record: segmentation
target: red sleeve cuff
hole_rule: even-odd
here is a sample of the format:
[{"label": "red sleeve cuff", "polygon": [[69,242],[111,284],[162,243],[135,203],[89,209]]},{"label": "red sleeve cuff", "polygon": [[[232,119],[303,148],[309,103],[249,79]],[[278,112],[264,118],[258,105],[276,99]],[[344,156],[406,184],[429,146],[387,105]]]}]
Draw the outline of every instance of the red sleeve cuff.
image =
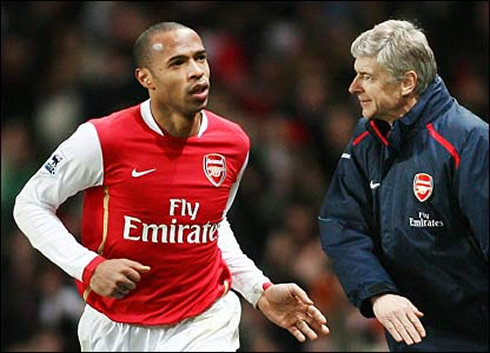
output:
[{"label": "red sleeve cuff", "polygon": [[86,266],[83,272],[82,278],[82,282],[88,286],[90,285],[90,281],[93,274],[97,266],[102,262],[106,260],[105,258],[101,256],[97,256]]},{"label": "red sleeve cuff", "polygon": [[273,285],[273,283],[269,282],[265,282],[262,286],[262,287],[264,291],[268,289],[269,287]]}]

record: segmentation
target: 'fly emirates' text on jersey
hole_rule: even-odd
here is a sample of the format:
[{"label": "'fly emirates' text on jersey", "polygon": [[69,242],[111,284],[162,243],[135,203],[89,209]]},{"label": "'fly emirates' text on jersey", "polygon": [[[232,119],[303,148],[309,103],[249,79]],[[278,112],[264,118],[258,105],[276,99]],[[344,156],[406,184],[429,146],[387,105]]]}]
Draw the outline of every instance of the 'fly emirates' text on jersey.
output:
[{"label": "'fly emirates' text on jersey", "polygon": [[[48,241],[38,240],[27,223],[22,229],[37,248],[66,271],[77,279],[77,288],[87,303],[114,321],[148,325],[172,324],[201,313],[207,309],[233,285],[254,306],[261,292],[258,288],[268,280],[241,251],[226,219],[226,214],[232,203],[247,162],[250,145],[249,138],[237,124],[216,115],[209,111],[203,111],[200,129],[197,135],[186,138],[177,138],[162,132],[151,115],[149,101],[141,104],[83,124],[70,139],[81,141],[80,134],[95,141],[97,154],[79,151],[75,153],[72,149],[83,149],[83,143],[68,140],[55,151],[47,162],[33,178],[32,184],[38,183],[48,190],[49,178],[56,180],[65,195],[50,196],[50,191],[34,191],[42,195],[30,199],[53,198],[52,204],[54,208],[79,189],[84,191],[82,230],[83,249],[94,254],[90,257],[70,241],[66,246],[68,255],[47,246]],[[68,268],[69,256],[85,266],[101,256],[106,259],[126,258],[151,267],[150,271],[142,274],[136,288],[121,300],[98,295],[82,280],[84,268]],[[69,185],[71,178],[83,180],[75,187],[63,191],[63,178]],[[24,197],[33,192],[27,185]],[[81,162],[70,156],[79,153]],[[42,232],[38,230],[39,238],[47,236]],[[33,209],[28,216],[35,219]]]}]

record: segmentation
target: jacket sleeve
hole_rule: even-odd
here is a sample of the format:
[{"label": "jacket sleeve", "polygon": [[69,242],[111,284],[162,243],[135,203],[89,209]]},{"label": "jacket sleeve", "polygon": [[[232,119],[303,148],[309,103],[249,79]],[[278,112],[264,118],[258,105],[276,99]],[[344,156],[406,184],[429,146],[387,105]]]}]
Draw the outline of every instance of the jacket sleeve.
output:
[{"label": "jacket sleeve", "polygon": [[461,211],[469,223],[471,230],[471,241],[475,247],[478,253],[482,255],[488,265],[489,235],[489,144],[489,129],[488,124],[483,124],[471,131],[466,144],[461,152],[459,169],[457,168],[455,176],[455,186]]},{"label": "jacket sleeve", "polygon": [[350,302],[357,307],[365,317],[374,317],[370,298],[376,295],[386,293],[398,293],[397,288],[381,264],[378,255],[374,225],[369,221],[373,219],[372,199],[369,186],[369,181],[352,152],[352,141],[342,155],[335,172],[320,212],[319,221],[322,248],[331,262],[338,278]]}]

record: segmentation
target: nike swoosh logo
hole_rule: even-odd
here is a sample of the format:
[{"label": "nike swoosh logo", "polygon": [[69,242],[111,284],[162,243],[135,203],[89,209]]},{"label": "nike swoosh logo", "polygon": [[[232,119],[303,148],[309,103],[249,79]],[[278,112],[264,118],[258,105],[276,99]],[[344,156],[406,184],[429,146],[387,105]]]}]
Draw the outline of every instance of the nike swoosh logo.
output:
[{"label": "nike swoosh logo", "polygon": [[373,189],[374,189],[380,186],[380,183],[375,183],[375,182],[371,180],[370,183],[370,188]]},{"label": "nike swoosh logo", "polygon": [[131,176],[135,178],[140,177],[149,173],[156,171],[156,168],[152,169],[142,171],[138,171],[135,169],[132,170],[131,175]]}]

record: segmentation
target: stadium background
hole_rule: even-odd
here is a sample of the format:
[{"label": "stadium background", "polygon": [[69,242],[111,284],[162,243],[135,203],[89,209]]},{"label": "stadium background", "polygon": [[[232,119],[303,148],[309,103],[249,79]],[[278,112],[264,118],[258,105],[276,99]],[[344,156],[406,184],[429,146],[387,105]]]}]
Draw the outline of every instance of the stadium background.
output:
[{"label": "stadium background", "polygon": [[[142,101],[147,95],[134,79],[130,48],[138,34],[152,23],[170,20],[181,22],[194,28],[200,33],[209,53],[212,83],[209,108],[240,123],[250,135],[252,143],[251,159],[229,218],[243,250],[276,282],[295,281],[306,289],[330,320],[331,336],[301,346],[285,331],[274,326],[248,304],[244,303],[241,327],[242,351],[386,351],[382,332],[376,321],[364,319],[347,301],[320,246],[316,218],[335,165],[360,114],[358,102],[346,92],[353,75],[350,43],[359,33],[388,18],[413,19],[424,28],[437,59],[440,73],[455,97],[464,105],[488,121],[489,2],[401,1],[235,2],[231,1],[109,2],[76,2],[66,1],[18,2],[3,1],[1,5],[2,55],[1,254],[1,351],[77,351],[76,325],[83,304],[75,292],[72,279],[32,249],[13,222],[12,209],[15,195],[59,143],[70,135],[81,122]],[[79,235],[81,197],[75,196],[62,206],[58,213],[74,234]]]}]

